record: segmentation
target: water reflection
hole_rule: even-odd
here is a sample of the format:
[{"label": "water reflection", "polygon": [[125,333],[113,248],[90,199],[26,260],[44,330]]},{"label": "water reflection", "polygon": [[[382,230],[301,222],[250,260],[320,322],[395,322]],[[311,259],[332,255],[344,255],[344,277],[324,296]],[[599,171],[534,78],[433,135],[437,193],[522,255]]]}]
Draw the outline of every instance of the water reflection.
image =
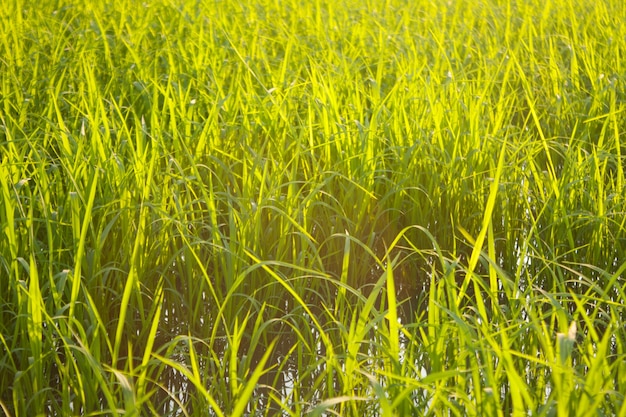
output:
[{"label": "water reflection", "polygon": [[[387,357],[384,348],[386,342],[380,327],[387,308],[385,294],[381,291],[370,317],[374,322],[365,339],[360,341],[356,358],[348,359],[350,322],[355,316],[332,310],[340,291],[327,281],[316,286],[309,280],[302,296],[307,302],[308,310],[286,296],[266,300],[262,292],[254,293],[258,299],[247,297],[249,305],[241,311],[253,311],[236,347],[224,329],[214,333],[213,326],[222,326],[204,293],[198,296],[207,302],[206,313],[191,315],[202,319],[191,325],[185,318],[190,308],[180,298],[167,304],[157,338],[161,347],[159,353],[189,369],[193,368],[189,347],[192,342],[197,365],[207,391],[226,414],[238,398],[231,390],[233,374],[243,385],[259,365],[263,356],[271,346],[271,353],[246,409],[246,415],[290,415],[309,412],[324,401],[346,393],[346,365],[349,360],[359,361],[359,371],[372,374],[387,391],[393,389],[393,378],[384,376]],[[548,319],[553,316],[555,299],[572,318],[581,306],[589,316],[594,318],[593,330],[601,334],[611,326],[611,316],[606,310],[607,303],[619,301],[619,289],[599,287],[607,275],[595,268],[574,264],[554,264],[561,271],[555,272],[517,247],[516,257],[498,259],[496,266],[505,270],[517,270],[517,277],[501,274],[495,296],[486,303],[487,315],[513,312],[510,317],[519,321],[515,348],[525,355],[537,355],[525,349],[535,349],[529,341],[536,339],[531,321],[537,316]],[[402,377],[415,381],[414,386],[408,388],[398,381],[399,389],[410,389],[409,400],[413,408],[428,408],[433,399],[432,388],[420,383],[422,379],[449,366],[457,366],[458,345],[452,344],[443,354],[447,362],[439,363],[429,354],[432,347],[424,343],[420,332],[431,331],[423,326],[428,316],[428,300],[431,282],[438,283],[448,274],[453,283],[462,283],[464,278],[463,259],[453,257],[443,264],[433,257],[421,265],[407,263],[393,272],[397,283],[398,318],[404,331],[400,333],[400,349],[398,359]],[[199,412],[205,415],[216,415],[197,388],[178,370],[162,364],[155,373],[152,407],[161,415],[182,415]],[[354,396],[371,395],[372,404],[365,402],[359,410],[378,406],[375,395],[365,375],[348,375],[360,381]],[[525,382],[530,385],[550,375],[548,367],[532,367],[527,363]],[[506,381],[499,387],[487,387],[485,393],[500,396],[500,404],[510,404],[511,388]],[[354,303],[347,307],[359,311],[374,287],[370,283],[359,290],[364,298],[345,296]],[[475,272],[488,282],[489,262],[480,263]],[[506,325],[489,323],[467,316],[467,326]],[[465,302],[471,306],[476,296],[474,286],[469,286]],[[552,300],[542,292],[544,285],[553,285]],[[514,281],[518,288],[508,292],[503,280]],[[591,331],[587,323],[580,321],[579,335]],[[617,340],[612,340],[608,355],[617,355]],[[238,361],[236,373],[229,373],[233,360]],[[372,277],[379,279],[381,271],[372,267]],[[255,327],[258,317],[254,314],[262,314],[262,326]],[[579,367],[581,358],[573,355],[573,365]],[[567,288],[567,292],[558,292],[557,282]],[[486,369],[480,368],[477,373],[484,380]],[[572,301],[572,293],[580,296],[578,304]],[[497,356],[494,363],[484,363],[485,367],[496,366]],[[263,310],[262,305],[270,305],[273,310]],[[373,408],[372,415],[381,414]],[[508,297],[516,293],[521,297]],[[444,270],[445,265],[453,270]]]}]

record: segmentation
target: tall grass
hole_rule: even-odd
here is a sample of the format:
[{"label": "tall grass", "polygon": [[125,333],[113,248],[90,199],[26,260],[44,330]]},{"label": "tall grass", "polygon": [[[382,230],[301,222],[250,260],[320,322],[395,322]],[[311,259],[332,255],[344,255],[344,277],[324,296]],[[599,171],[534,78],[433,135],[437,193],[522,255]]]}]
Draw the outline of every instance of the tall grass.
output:
[{"label": "tall grass", "polygon": [[626,282],[626,229],[624,177],[626,6],[618,0],[414,1],[205,1],[35,2],[12,0],[0,10],[0,226],[0,407],[7,416],[58,415],[559,415],[626,415]]}]

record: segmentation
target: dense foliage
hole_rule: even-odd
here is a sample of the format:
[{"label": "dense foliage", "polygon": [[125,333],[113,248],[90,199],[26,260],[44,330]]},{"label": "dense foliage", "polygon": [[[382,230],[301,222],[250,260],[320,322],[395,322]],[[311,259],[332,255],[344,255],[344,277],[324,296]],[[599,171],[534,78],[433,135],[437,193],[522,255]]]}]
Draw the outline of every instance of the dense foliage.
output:
[{"label": "dense foliage", "polygon": [[626,193],[624,189],[626,113],[626,3],[620,0],[453,0],[448,2],[428,0],[257,0],[51,1],[8,0],[0,10],[0,408],[8,416],[61,415],[445,415],[626,415]]}]

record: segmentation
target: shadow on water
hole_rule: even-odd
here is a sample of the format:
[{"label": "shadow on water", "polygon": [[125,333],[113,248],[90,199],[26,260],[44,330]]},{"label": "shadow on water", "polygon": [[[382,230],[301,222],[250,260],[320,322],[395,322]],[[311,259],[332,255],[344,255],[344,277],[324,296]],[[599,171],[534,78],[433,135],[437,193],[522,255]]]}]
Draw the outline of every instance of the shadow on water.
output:
[{"label": "shadow on water", "polygon": [[[246,408],[246,415],[289,415],[296,406],[301,410],[308,411],[325,399],[333,392],[342,392],[341,381],[336,369],[330,369],[327,360],[327,348],[315,323],[321,323],[334,352],[344,357],[346,324],[332,320],[340,313],[333,311],[331,299],[337,297],[337,289],[329,286],[316,288],[307,299],[308,311],[293,303],[284,301],[282,313],[264,323],[260,338],[251,326],[243,335],[234,357],[227,336],[218,336],[210,346],[206,338],[183,336],[191,334],[207,334],[206,329],[193,328],[184,318],[185,305],[168,305],[172,310],[165,310],[155,343],[158,354],[191,370],[190,344],[193,344],[194,354],[205,385],[204,389],[215,398],[218,406],[227,414],[237,398],[231,390],[229,368],[233,359],[237,360],[239,382],[245,384],[251,373],[257,368],[268,349],[272,350]],[[202,400],[202,394],[182,372],[170,366],[159,366],[154,373],[154,379],[150,389],[154,391],[150,401],[152,407],[161,415],[181,415],[198,412],[204,415],[215,415],[208,403]],[[428,294],[427,287],[410,287],[400,285],[398,289],[399,317],[404,324],[413,321],[416,315],[423,315],[425,303],[422,295]],[[378,353],[368,351],[370,345],[365,342],[360,354],[364,357],[371,355],[373,359]],[[381,298],[376,301],[375,310],[384,309],[385,303]],[[138,345],[135,362],[140,361],[141,349]],[[361,289],[363,295],[369,295],[368,285]],[[256,317],[251,317],[249,323],[255,322]]]}]

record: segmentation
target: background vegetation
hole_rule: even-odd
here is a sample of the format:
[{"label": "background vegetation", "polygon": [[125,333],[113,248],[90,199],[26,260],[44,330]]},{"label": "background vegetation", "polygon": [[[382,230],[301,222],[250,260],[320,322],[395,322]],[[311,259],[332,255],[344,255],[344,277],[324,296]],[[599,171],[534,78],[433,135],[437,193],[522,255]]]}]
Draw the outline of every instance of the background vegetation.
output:
[{"label": "background vegetation", "polygon": [[48,1],[9,0],[0,10],[0,407],[7,416],[62,415],[485,415],[626,415],[625,257],[626,3],[616,0],[484,0],[194,1],[190,0]]}]

